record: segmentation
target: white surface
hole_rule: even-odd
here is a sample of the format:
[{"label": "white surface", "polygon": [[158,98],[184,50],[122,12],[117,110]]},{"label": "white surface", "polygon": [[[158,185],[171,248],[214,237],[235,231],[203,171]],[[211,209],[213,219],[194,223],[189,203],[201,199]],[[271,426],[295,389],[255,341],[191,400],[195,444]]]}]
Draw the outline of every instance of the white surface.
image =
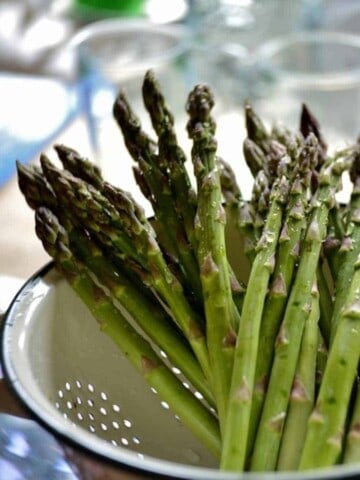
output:
[{"label": "white surface", "polygon": [[1,291],[0,300],[0,314],[6,311],[7,308],[13,298],[24,282],[24,280],[20,278],[13,277],[7,276],[0,276],[0,293]]}]

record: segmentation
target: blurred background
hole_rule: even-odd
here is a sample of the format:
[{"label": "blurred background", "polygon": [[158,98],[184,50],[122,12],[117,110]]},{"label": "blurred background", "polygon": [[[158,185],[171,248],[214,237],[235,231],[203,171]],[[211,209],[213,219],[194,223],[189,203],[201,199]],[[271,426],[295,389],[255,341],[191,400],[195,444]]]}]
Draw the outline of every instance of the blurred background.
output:
[{"label": "blurred background", "polygon": [[[37,163],[40,152],[54,156],[51,146],[54,142],[67,144],[99,164],[106,178],[132,193],[142,201],[132,177],[131,164],[112,116],[112,103],[119,88],[124,88],[133,106],[146,128],[150,127],[141,96],[141,82],[146,70],[153,67],[175,116],[179,140],[185,149],[190,148],[186,133],[185,103],[188,92],[198,82],[207,82],[214,91],[219,154],[233,166],[245,197],[250,194],[252,180],[242,157],[242,142],[245,137],[243,114],[244,103],[249,100],[267,124],[279,122],[298,129],[301,104],[305,101],[319,121],[330,147],[335,148],[355,141],[360,133],[360,0],[36,0],[0,0],[0,313],[5,310],[20,283],[49,260],[34,233],[33,215],[17,189],[15,161]],[[58,445],[34,424],[14,421],[10,416],[0,413],[0,479],[75,479],[60,451]]]},{"label": "blurred background", "polygon": [[[0,5],[0,140],[0,184],[4,184],[14,173],[14,158],[24,162],[32,159],[67,127],[81,113],[87,116],[89,142],[93,152],[100,149],[98,117],[104,116],[113,97],[108,90],[124,86],[135,103],[140,95],[140,79],[147,68],[154,67],[169,102],[180,122],[188,92],[195,83],[202,81],[208,82],[215,92],[220,137],[234,123],[233,113],[240,115],[245,100],[250,100],[269,121],[280,120],[292,124],[300,109],[301,101],[311,100],[315,115],[328,122],[329,116],[324,106],[330,102],[337,112],[332,115],[340,120],[329,128],[334,137],[353,139],[359,126],[358,115],[355,121],[349,110],[349,104],[354,112],[359,93],[360,48],[359,44],[360,2],[354,0],[166,0],[1,0]],[[93,24],[116,21],[111,31],[104,24],[97,32],[90,29]],[[321,38],[327,32],[336,32],[347,37]],[[339,103],[338,96],[329,94],[329,90],[341,93],[343,101]],[[307,41],[305,35],[315,32],[315,37]],[[315,104],[322,95],[325,99],[319,107]],[[227,157],[232,155],[232,148],[224,152]],[[343,103],[344,115],[339,113]],[[179,26],[185,30],[179,34]]]}]

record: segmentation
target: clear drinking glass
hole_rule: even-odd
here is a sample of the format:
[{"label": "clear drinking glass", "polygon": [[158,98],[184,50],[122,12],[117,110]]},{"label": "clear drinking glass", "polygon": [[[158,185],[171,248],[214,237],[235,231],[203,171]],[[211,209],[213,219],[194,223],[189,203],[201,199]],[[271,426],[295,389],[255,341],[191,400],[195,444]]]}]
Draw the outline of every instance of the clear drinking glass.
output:
[{"label": "clear drinking glass", "polygon": [[149,69],[153,69],[160,83],[164,94],[179,124],[185,116],[186,95],[189,87],[186,83],[186,64],[189,38],[186,29],[179,25],[165,25],[153,24],[146,20],[112,19],[93,23],[79,31],[70,44],[75,49],[77,68],[80,81],[83,106],[95,158],[102,170],[104,177],[112,182],[136,194],[138,190],[135,184],[131,167],[133,163],[124,145],[122,135],[112,115],[113,102],[120,89],[124,89],[131,104],[146,130],[150,129],[150,121],[143,105],[141,88],[145,72]]},{"label": "clear drinking glass", "polygon": [[270,123],[279,121],[292,128],[298,128],[302,103],[306,103],[317,119],[330,146],[336,147],[356,140],[360,132],[360,36],[329,32],[319,31],[317,32],[287,35],[270,41],[261,46],[255,53],[256,68],[251,98],[258,113]]}]

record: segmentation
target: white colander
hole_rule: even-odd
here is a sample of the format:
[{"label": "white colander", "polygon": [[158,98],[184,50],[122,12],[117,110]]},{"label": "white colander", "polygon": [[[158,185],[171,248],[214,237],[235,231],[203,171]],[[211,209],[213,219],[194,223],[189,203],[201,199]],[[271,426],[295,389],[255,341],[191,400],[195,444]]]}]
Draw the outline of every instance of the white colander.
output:
[{"label": "white colander", "polygon": [[119,465],[138,469],[142,474],[157,478],[163,474],[168,478],[220,480],[251,479],[255,480],[300,479],[360,478],[360,467],[338,467],[327,471],[302,473],[226,474],[217,470],[217,461],[180,422],[169,409],[167,404],[151,389],[119,350],[107,336],[99,332],[99,326],[68,285],[49,264],[27,282],[16,296],[7,313],[2,330],[2,358],[4,370],[16,393],[35,415],[40,420],[55,433]]}]

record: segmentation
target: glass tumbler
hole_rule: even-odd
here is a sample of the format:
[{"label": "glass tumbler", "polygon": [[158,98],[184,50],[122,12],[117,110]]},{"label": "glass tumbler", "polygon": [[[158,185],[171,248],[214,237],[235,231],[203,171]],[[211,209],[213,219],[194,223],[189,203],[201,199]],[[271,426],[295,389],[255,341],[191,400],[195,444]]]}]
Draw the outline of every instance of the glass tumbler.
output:
[{"label": "glass tumbler", "polygon": [[146,20],[112,19],[92,23],[80,30],[71,41],[71,48],[74,49],[83,107],[88,128],[90,141],[96,160],[106,179],[137,196],[138,190],[131,171],[133,163],[124,145],[122,134],[113,117],[112,110],[116,94],[123,88],[133,109],[139,118],[145,130],[149,131],[151,123],[142,101],[142,83],[147,69],[153,69],[159,81],[166,99],[179,125],[185,117],[185,106],[188,87],[186,83],[186,63],[188,47],[188,31],[179,25],[158,25]]},{"label": "glass tumbler", "polygon": [[300,114],[303,102],[307,105],[319,122],[324,136],[330,147],[340,147],[355,141],[360,132],[360,36],[331,32],[317,31],[283,36],[263,44],[255,53],[254,81],[252,83],[251,99],[257,111],[265,121],[272,124],[276,121],[282,123],[291,128],[298,128],[300,121]]}]

